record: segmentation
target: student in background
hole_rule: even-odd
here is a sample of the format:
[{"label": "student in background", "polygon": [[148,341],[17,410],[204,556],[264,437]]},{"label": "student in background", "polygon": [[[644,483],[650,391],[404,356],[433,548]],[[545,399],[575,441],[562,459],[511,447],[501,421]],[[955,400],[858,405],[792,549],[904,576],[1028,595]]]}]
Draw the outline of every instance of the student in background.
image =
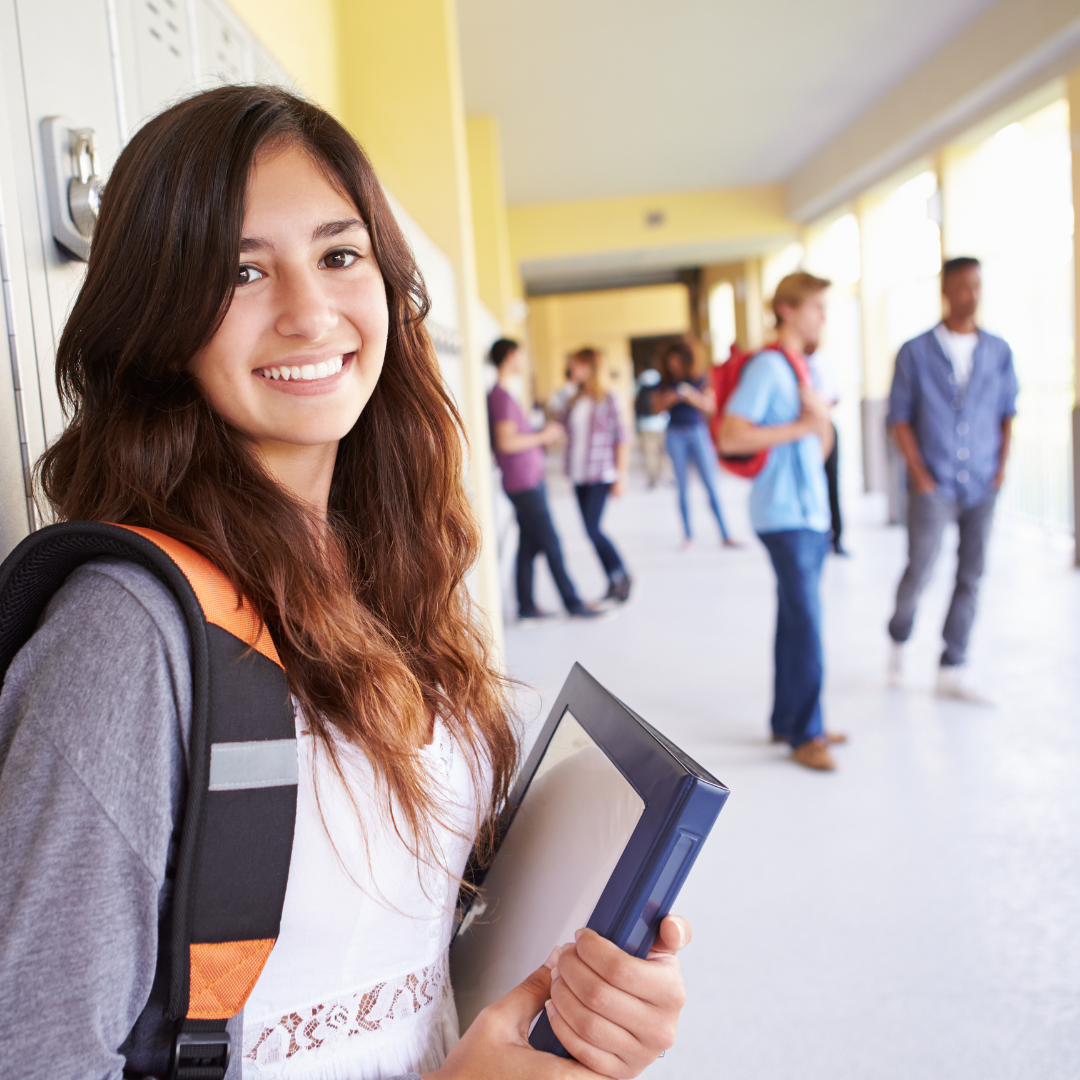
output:
[{"label": "student in background", "polygon": [[635,402],[635,415],[637,431],[642,451],[648,488],[654,488],[660,481],[664,471],[664,442],[669,420],[667,412],[653,413],[652,408],[652,398],[654,390],[661,382],[660,373],[654,368],[646,368],[638,378]]},{"label": "student in background", "polygon": [[1005,341],[978,328],[975,319],[982,292],[979,260],[964,256],[944,262],[941,288],[950,313],[933,329],[905,344],[898,354],[890,397],[888,424],[907,465],[909,485],[908,516],[909,558],[898,588],[895,612],[887,627],[892,641],[889,668],[889,681],[896,686],[902,679],[902,650],[911,633],[919,597],[931,577],[947,521],[958,522],[959,542],[956,584],[943,630],[945,647],[938,671],[937,694],[980,704],[993,704],[991,698],[968,683],[964,666],[995,504],[1005,473],[1018,388],[1011,350]]},{"label": "student in background", "polygon": [[498,380],[487,398],[492,444],[501,473],[504,490],[515,509],[520,534],[516,565],[516,584],[519,620],[532,621],[552,617],[536,608],[533,593],[534,562],[539,553],[544,554],[567,612],[573,617],[590,618],[601,614],[600,609],[581,600],[565,568],[561,547],[548,507],[544,480],[545,448],[561,441],[566,435],[558,423],[550,421],[539,431],[534,431],[508,387],[524,369],[524,354],[516,341],[500,338],[492,345],[489,356],[498,371]]},{"label": "student in background", "polygon": [[631,580],[615,547],[600,528],[600,522],[609,493],[618,496],[624,493],[629,464],[629,446],[617,398],[603,387],[599,350],[586,347],[572,354],[569,359],[568,385],[571,389],[559,418],[567,433],[566,470],[573,484],[585,527],[609,580],[609,588],[605,599],[624,603],[630,596]]},{"label": "student in background", "polygon": [[823,677],[820,598],[820,576],[829,536],[830,519],[824,461],[831,449],[833,431],[828,406],[810,385],[804,357],[816,348],[825,318],[824,294],[831,282],[800,271],[780,281],[773,300],[778,340],[775,347],[765,349],[748,362],[728,403],[720,432],[721,451],[733,455],[770,451],[764,467],[755,479],[750,499],[751,520],[772,561],[777,579],[778,603],[775,649],[774,704],[771,720],[773,741],[790,743],[794,762],[819,771],[836,768],[827,743],[845,741],[843,736],[824,733],[820,699]]},{"label": "student in background", "polygon": [[680,341],[665,346],[660,353],[662,380],[652,393],[653,413],[668,412],[669,420],[666,436],[666,448],[672,463],[678,487],[679,506],[684,532],[684,547],[690,547],[692,540],[688,494],[689,464],[693,462],[706,489],[712,511],[719,527],[723,545],[727,547],[741,546],[730,538],[723,517],[718,494],[719,468],[716,452],[709,435],[707,419],[716,411],[715,394],[704,378],[697,376],[693,350],[688,343]]}]

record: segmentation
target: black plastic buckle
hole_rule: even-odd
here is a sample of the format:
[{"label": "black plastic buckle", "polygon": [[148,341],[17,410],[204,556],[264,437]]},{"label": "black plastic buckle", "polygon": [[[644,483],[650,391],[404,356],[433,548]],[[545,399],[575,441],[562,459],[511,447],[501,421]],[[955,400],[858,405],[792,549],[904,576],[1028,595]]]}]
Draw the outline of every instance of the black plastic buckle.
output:
[{"label": "black plastic buckle", "polygon": [[217,1031],[179,1031],[173,1040],[168,1080],[208,1079],[209,1070],[220,1070],[220,1080],[224,1078],[230,1063],[232,1046],[231,1035],[227,1030]]}]

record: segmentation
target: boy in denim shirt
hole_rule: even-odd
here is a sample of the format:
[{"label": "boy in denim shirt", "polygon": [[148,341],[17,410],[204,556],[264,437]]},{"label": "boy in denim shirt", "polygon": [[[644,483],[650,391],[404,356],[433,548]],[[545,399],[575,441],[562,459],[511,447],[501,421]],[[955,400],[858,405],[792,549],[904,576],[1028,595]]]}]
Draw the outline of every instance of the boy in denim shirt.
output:
[{"label": "boy in denim shirt", "polygon": [[947,520],[959,522],[959,556],[956,584],[943,631],[945,645],[937,680],[937,694],[981,704],[992,704],[991,699],[967,683],[964,667],[995,502],[1004,476],[1018,388],[1011,350],[1005,341],[976,327],[975,317],[982,291],[979,260],[965,256],[944,262],[941,287],[950,313],[938,326],[903,345],[897,357],[887,423],[907,465],[909,484],[908,520],[909,560],[897,592],[896,610],[887,627],[892,641],[889,669],[890,683],[899,685],[902,675],[902,647],[911,635],[918,599],[932,575]]}]

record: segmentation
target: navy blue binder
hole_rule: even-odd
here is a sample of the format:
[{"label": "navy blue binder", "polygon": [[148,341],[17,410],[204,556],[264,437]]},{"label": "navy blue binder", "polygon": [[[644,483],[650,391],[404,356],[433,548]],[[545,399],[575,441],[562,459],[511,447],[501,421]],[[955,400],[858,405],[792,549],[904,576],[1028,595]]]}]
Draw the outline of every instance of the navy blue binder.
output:
[{"label": "navy blue binder", "polygon": [[[532,748],[497,827],[496,855],[487,867],[471,864],[466,874],[478,892],[464,895],[451,954],[451,976],[463,1030],[483,1007],[501,996],[544,962],[551,949],[572,939],[572,930],[584,924],[636,956],[645,956],[728,796],[727,788],[575,664]],[[530,1033],[531,1046],[569,1058],[541,1011]]]}]

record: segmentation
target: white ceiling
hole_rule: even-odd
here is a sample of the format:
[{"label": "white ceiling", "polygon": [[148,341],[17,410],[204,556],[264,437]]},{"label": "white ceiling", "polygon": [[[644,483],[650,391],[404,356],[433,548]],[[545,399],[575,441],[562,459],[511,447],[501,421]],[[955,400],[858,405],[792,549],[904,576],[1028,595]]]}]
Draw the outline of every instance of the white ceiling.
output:
[{"label": "white ceiling", "polygon": [[516,204],[776,182],[784,178],[981,12],[994,0],[663,0],[458,0],[467,112],[495,115],[500,121],[508,199]]}]

